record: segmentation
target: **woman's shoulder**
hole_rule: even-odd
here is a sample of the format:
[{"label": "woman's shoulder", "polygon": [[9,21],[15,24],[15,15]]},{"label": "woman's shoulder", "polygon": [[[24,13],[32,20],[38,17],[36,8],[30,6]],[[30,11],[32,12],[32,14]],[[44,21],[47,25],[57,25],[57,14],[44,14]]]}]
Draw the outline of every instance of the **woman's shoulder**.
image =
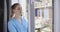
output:
[{"label": "woman's shoulder", "polygon": [[12,24],[14,19],[12,17],[10,20],[9,18],[8,24]]}]

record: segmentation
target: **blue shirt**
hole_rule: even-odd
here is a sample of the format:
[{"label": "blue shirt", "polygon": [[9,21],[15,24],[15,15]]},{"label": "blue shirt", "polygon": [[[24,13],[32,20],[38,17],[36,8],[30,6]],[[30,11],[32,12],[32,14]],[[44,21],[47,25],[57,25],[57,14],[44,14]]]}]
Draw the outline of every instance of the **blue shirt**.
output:
[{"label": "blue shirt", "polygon": [[13,18],[9,20],[8,24],[8,28],[9,32],[28,32],[28,27],[27,22],[23,17],[21,23],[17,20],[14,18]]}]

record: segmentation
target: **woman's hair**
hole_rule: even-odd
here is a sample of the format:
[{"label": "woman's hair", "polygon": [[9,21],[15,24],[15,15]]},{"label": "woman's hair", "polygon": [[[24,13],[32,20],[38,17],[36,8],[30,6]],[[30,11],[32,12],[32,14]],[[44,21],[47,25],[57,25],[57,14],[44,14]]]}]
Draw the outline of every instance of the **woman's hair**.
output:
[{"label": "woman's hair", "polygon": [[20,3],[16,3],[11,6],[11,10],[10,19],[12,17],[14,13],[13,9],[15,9],[19,4]]}]

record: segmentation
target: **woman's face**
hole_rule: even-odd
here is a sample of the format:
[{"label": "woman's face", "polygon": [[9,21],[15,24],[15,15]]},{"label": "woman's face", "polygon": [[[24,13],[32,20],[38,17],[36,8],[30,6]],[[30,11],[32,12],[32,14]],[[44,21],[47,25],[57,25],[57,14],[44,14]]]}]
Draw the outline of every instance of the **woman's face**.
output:
[{"label": "woman's face", "polygon": [[20,5],[17,5],[14,10],[13,10],[15,14],[18,13],[16,14],[21,14],[22,12],[22,7],[21,9]]}]

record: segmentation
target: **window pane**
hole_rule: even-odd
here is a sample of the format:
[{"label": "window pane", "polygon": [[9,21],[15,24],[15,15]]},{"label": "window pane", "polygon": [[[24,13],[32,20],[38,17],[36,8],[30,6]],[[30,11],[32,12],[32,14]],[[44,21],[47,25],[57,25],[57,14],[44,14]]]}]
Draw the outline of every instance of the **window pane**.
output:
[{"label": "window pane", "polygon": [[[53,23],[52,25],[53,19],[52,21],[53,17],[52,13],[53,15],[52,11],[53,13],[52,6],[52,0],[39,0],[41,1],[37,0],[34,2],[34,6],[35,10],[37,9],[37,11],[35,11],[36,13],[35,14],[35,18],[34,16],[35,20],[34,18],[35,22],[35,32],[52,32],[52,27]],[[36,17],[36,15],[37,15],[37,16]]]}]

